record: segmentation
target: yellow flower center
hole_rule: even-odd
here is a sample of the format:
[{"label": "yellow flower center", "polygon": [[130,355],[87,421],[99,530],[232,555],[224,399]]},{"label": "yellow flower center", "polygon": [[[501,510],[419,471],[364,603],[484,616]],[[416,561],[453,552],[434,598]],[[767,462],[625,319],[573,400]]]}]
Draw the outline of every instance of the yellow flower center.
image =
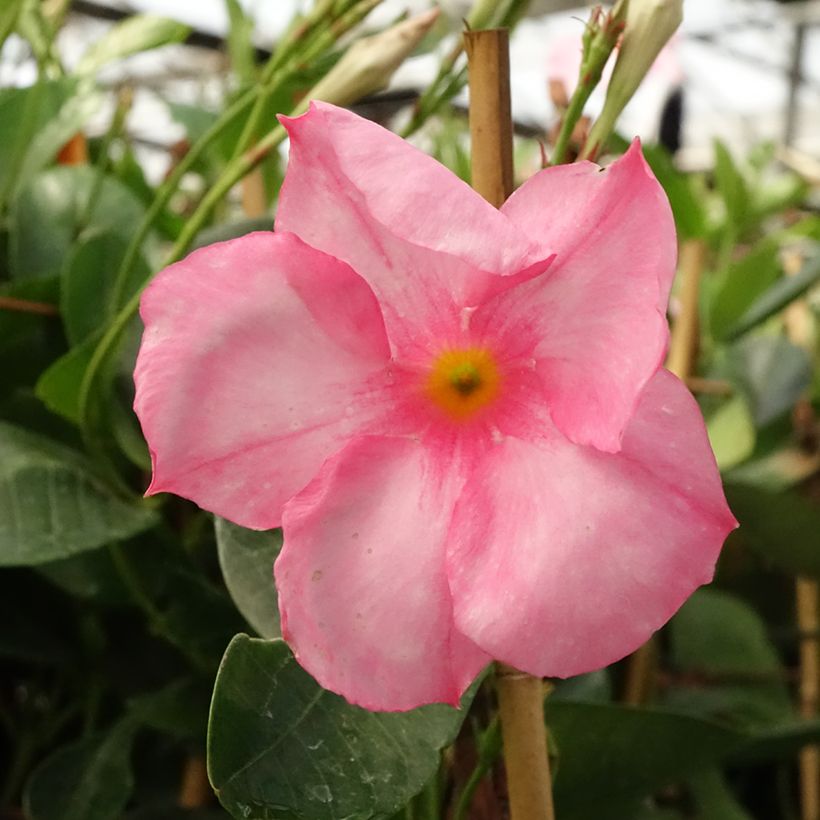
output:
[{"label": "yellow flower center", "polygon": [[463,420],[473,415],[476,411],[490,403],[498,393],[500,377],[492,354],[484,348],[473,347],[464,349],[448,349],[441,353],[434,361],[426,383],[426,394],[443,410],[454,419]]}]

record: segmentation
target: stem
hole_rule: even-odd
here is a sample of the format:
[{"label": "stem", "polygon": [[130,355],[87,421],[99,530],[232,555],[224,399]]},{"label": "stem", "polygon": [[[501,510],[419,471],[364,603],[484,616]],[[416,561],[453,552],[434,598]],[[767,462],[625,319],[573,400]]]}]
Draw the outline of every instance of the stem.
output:
[{"label": "stem", "polygon": [[0,310],[28,313],[45,316],[59,316],[59,310],[56,306],[50,303],[27,300],[9,296],[0,296]]},{"label": "stem", "polygon": [[503,744],[509,796],[511,820],[555,820],[543,706],[544,694],[543,681],[499,663],[497,671],[497,684]]},{"label": "stem", "polygon": [[479,746],[478,760],[459,796],[455,806],[452,820],[468,820],[470,811],[475,794],[483,779],[490,771],[501,750],[501,728],[497,714],[483,733]]},{"label": "stem", "polygon": [[589,97],[600,81],[605,66],[623,28],[621,4],[605,15],[599,5],[593,9],[582,39],[583,51],[578,81],[563,119],[561,127],[553,152],[551,164],[558,165],[566,162],[566,154],[574,131]]},{"label": "stem", "polygon": [[[472,151],[472,181],[474,189],[496,207],[500,206],[513,190],[513,164],[512,121],[510,103],[508,34],[506,29],[465,32],[464,39],[467,54],[470,86],[470,124]],[[509,795],[511,820],[554,820],[554,816],[543,707],[543,682],[539,679],[499,664],[497,675],[499,708]]]}]

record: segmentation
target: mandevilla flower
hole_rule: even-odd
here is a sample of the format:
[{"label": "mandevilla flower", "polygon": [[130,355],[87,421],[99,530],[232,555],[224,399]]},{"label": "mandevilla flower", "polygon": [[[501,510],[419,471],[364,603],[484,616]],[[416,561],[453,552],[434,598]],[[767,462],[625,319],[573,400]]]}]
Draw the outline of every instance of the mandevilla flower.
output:
[{"label": "mandevilla flower", "polygon": [[171,491],[248,528],[284,527],[284,547],[275,567],[284,634],[300,662],[324,686],[369,709],[402,710],[438,700],[454,704],[485,663],[496,658],[534,675],[566,677],[604,666],[634,650],[671,616],[696,587],[710,580],[721,543],[736,523],[728,509],[698,407],[682,383],[660,367],[667,343],[665,308],[675,265],[675,233],[668,202],[635,144],[605,171],[590,162],[549,168],[535,175],[498,212],[438,163],[380,127],[330,105],[315,103],[304,117],[286,121],[292,149],[274,232],[262,232],[203,248],[161,272],[142,296],[145,331],[136,369],[136,408],[154,460],[150,493]]}]

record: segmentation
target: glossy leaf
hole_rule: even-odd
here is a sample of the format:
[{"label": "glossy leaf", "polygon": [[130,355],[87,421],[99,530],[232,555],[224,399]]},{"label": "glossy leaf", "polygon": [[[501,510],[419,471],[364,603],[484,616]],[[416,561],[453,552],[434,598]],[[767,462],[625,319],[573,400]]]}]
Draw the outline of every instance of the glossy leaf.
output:
[{"label": "glossy leaf", "polygon": [[155,515],[144,506],[127,502],[117,496],[91,469],[81,455],[46,438],[0,421],[0,566],[35,565],[100,547],[105,544],[129,537],[152,526],[156,520]]},{"label": "glossy leaf", "polygon": [[106,735],[87,738],[58,749],[41,763],[28,781],[24,795],[24,807],[28,820],[118,820],[133,790],[133,777],[130,761],[134,727],[131,723],[122,723]]},{"label": "glossy leaf", "polygon": [[419,792],[438,767],[440,751],[454,739],[466,712],[441,705],[423,707],[406,713],[374,713],[349,705],[340,697],[321,689],[298,665],[282,640],[267,641],[238,635],[228,647],[215,684],[209,730],[208,753],[210,779],[222,803],[234,817],[249,820],[280,818],[315,820],[365,820],[391,814]]},{"label": "glossy leaf", "polygon": [[217,517],[214,522],[220,564],[226,585],[239,611],[260,636],[266,638],[281,637],[281,632],[277,597],[273,576],[273,563],[282,546],[281,530],[259,532],[247,529]]},{"label": "glossy leaf", "polygon": [[147,14],[138,14],[127,18],[113,27],[87,49],[76,68],[77,74],[89,74],[97,71],[106,64],[133,54],[150,50],[165,45],[183,41],[191,31],[189,27],[173,19]]}]

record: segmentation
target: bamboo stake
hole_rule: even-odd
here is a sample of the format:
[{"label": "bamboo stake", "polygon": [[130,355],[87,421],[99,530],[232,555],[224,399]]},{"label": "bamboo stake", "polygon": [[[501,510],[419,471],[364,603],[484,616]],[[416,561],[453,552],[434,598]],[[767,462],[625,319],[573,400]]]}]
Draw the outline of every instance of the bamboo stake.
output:
[{"label": "bamboo stake", "polygon": [[213,793],[208,778],[205,758],[200,755],[192,755],[186,759],[183,771],[181,783],[177,800],[177,805],[183,809],[195,809],[208,805],[213,799]]},{"label": "bamboo stake", "polygon": [[513,191],[513,132],[510,101],[508,33],[504,28],[465,32],[464,37],[468,60],[470,98],[469,115],[471,138],[471,155],[472,187],[495,207],[500,207]]},{"label": "bamboo stake", "polygon": [[265,190],[264,180],[261,168],[257,167],[242,179],[241,185],[242,203],[242,207],[246,216],[250,218],[256,218],[264,216],[267,211],[267,204]]},{"label": "bamboo stake", "polygon": [[[820,628],[820,594],[817,581],[813,578],[797,577],[795,583],[796,618],[800,637],[799,648],[799,712],[804,719],[817,718],[820,693],[820,644],[817,639]],[[801,798],[800,803],[802,820],[820,820],[820,746],[811,745],[803,748],[799,755],[800,786]],[[793,343],[811,352],[814,345],[811,315],[806,302],[802,300],[789,306],[784,313],[784,320],[788,336]],[[784,256],[784,269],[788,276],[796,275],[802,267],[802,254],[790,253]],[[795,408],[796,413],[813,418],[811,402],[804,396]]]},{"label": "bamboo stake", "polygon": [[[681,246],[679,264],[681,311],[673,326],[666,368],[687,383],[694,373],[697,354],[699,319],[698,315],[700,284],[705,261],[706,245],[700,240],[689,240]],[[652,692],[655,663],[654,641],[651,639],[633,653],[627,661],[623,701],[628,705],[639,706],[648,700]]]},{"label": "bamboo stake", "polygon": [[[465,32],[469,76],[472,185],[475,190],[497,208],[502,204],[513,190],[513,150],[510,100],[508,32],[504,29]],[[497,671],[497,686],[510,807],[510,820],[554,820],[548,752],[543,707],[543,681],[499,663]]]}]

